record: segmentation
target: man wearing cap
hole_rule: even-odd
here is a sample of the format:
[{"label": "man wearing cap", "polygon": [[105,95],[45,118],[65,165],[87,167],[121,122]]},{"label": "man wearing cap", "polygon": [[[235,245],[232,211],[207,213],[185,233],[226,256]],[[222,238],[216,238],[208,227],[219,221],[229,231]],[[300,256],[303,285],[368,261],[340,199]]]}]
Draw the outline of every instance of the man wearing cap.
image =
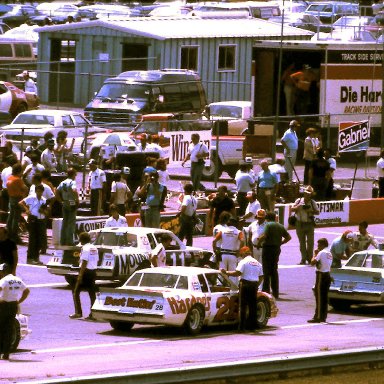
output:
[{"label": "man wearing cap", "polygon": [[205,187],[201,184],[201,180],[205,164],[204,159],[209,156],[209,151],[207,146],[202,142],[200,142],[200,135],[194,132],[191,136],[191,143],[189,146],[187,154],[182,163],[182,167],[187,160],[191,160],[191,172],[190,170],[191,177],[191,181],[193,185],[195,191],[201,190],[205,190]]},{"label": "man wearing cap", "polygon": [[[220,251],[221,257],[220,268],[224,268],[226,270],[235,270],[237,263],[237,257],[239,250],[244,244],[244,236],[243,232],[237,229],[235,225],[236,224],[236,220],[233,216],[229,218],[228,225],[222,228],[220,232],[218,232],[213,241],[213,250],[217,253],[217,242],[221,242]],[[232,277],[231,280],[237,285],[237,277]]]},{"label": "man wearing cap", "polygon": [[248,204],[247,197],[247,193],[252,191],[255,185],[255,181],[249,173],[248,170],[248,164],[242,163],[240,166],[240,172],[237,173],[235,178],[237,193],[237,201],[239,208],[238,214],[242,216],[245,214],[245,211]]},{"label": "man wearing cap", "polygon": [[12,274],[12,269],[10,265],[4,263],[0,265],[0,357],[4,360],[9,360],[9,356],[11,351],[11,347],[14,325],[15,320],[19,305],[27,298],[30,292],[24,282],[18,277]]},{"label": "man wearing cap", "polygon": [[307,322],[309,323],[318,323],[326,321],[328,310],[328,293],[331,282],[331,275],[330,273],[332,261],[332,255],[328,248],[328,241],[325,237],[318,240],[318,246],[311,260],[311,265],[316,266],[316,280],[314,289],[314,293],[316,302],[316,308],[314,317]]},{"label": "man wearing cap", "polygon": [[267,160],[262,160],[260,164],[261,170],[258,175],[257,185],[258,197],[259,203],[260,201],[261,208],[267,211],[273,211],[275,204],[275,196],[278,184],[277,178],[276,174],[272,173],[269,168]]},{"label": "man wearing cap", "polygon": [[231,277],[241,277],[239,287],[239,306],[240,308],[239,313],[240,317],[239,326],[239,331],[241,332],[247,329],[254,330],[257,328],[257,292],[259,286],[263,280],[263,273],[261,264],[251,256],[251,250],[245,246],[239,250],[239,255],[241,259],[235,270],[229,271],[223,268],[221,272],[226,274]]},{"label": "man wearing cap", "polygon": [[247,231],[248,236],[247,237],[248,240],[247,243],[250,249],[252,250],[253,256],[258,262],[262,263],[262,243],[260,240],[261,235],[264,233],[266,222],[266,211],[262,209],[258,209],[256,216],[256,220],[249,225]]},{"label": "man wearing cap", "polygon": [[314,216],[319,214],[319,209],[317,203],[311,197],[313,193],[313,188],[309,185],[304,191],[304,196],[297,199],[291,208],[291,211],[295,213],[296,221],[296,232],[300,246],[301,260],[299,264],[305,265],[307,261],[309,265],[312,259],[314,246],[314,239],[315,223]]},{"label": "man wearing cap", "polygon": [[74,237],[76,229],[76,219],[77,209],[79,202],[78,191],[77,193],[76,177],[77,173],[75,169],[70,168],[67,173],[67,179],[63,180],[59,185],[57,189],[55,194],[56,198],[62,205],[62,217],[63,217],[61,229],[60,240],[60,245],[74,245]]},{"label": "man wearing cap", "polygon": [[45,168],[45,169],[50,171],[51,172],[57,172],[57,161],[54,149],[55,144],[55,140],[52,138],[47,140],[47,148],[42,152],[41,159],[41,163]]},{"label": "man wearing cap", "polygon": [[91,214],[94,216],[98,216],[101,214],[101,210],[103,199],[103,193],[106,187],[106,175],[104,171],[98,168],[96,160],[92,159],[88,162],[90,170],[88,177],[88,189],[90,193]]},{"label": "man wearing cap", "polygon": [[298,146],[298,139],[296,131],[300,126],[299,122],[296,120],[292,120],[289,124],[289,128],[285,131],[281,139],[281,143],[284,149],[285,165],[289,182],[292,182],[293,171],[296,161]]},{"label": "man wearing cap", "polygon": [[167,195],[167,188],[163,185],[158,182],[159,177],[157,171],[152,173],[145,175],[145,180],[144,184],[140,189],[138,193],[140,198],[145,199],[145,203],[147,207],[145,210],[145,226],[152,228],[160,228],[160,213],[164,208],[164,202]]},{"label": "man wearing cap", "polygon": [[255,221],[256,217],[257,211],[262,207],[257,199],[257,193],[253,191],[249,191],[246,196],[248,203],[247,207],[246,208],[244,216],[240,218],[240,222],[241,221],[245,223],[245,225],[249,225]]},{"label": "man wearing cap", "polygon": [[36,94],[37,96],[37,87],[35,83],[30,77],[29,72],[25,70],[24,72],[23,70],[24,86],[24,91],[30,93]]},{"label": "man wearing cap", "polygon": [[332,264],[332,268],[341,268],[341,260],[346,260],[352,255],[351,248],[355,237],[351,230],[347,230],[340,236],[339,236],[333,240],[330,247],[330,251],[332,255],[333,259]]},{"label": "man wearing cap", "polygon": [[277,299],[279,298],[279,283],[278,266],[279,256],[281,252],[281,246],[291,240],[291,236],[287,231],[284,226],[277,222],[276,221],[276,212],[268,212],[266,215],[267,222],[265,226],[263,234],[259,238],[259,240],[262,244],[262,261],[264,278],[262,291],[269,293],[271,288],[273,296]]}]

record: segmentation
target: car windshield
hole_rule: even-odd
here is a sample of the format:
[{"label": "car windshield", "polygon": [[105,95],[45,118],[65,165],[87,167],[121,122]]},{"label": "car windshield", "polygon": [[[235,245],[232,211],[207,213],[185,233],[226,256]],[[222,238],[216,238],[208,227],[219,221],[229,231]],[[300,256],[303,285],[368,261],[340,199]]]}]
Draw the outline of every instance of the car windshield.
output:
[{"label": "car windshield", "polygon": [[20,114],[13,120],[12,124],[33,124],[46,125],[50,124],[50,125],[54,126],[54,117],[52,116],[41,115],[29,114]]},{"label": "car windshield", "polygon": [[210,114],[214,116],[218,116],[234,118],[241,118],[242,116],[242,109],[241,107],[233,106],[213,105],[211,105],[210,108]]},{"label": "car windshield", "polygon": [[137,235],[129,233],[107,232],[99,232],[96,237],[94,244],[104,246],[120,246],[120,247],[124,246],[137,247]]},{"label": "car windshield", "polygon": [[359,253],[358,254],[354,254],[348,261],[345,266],[352,267],[375,268],[383,268],[384,266],[384,255],[379,254]]},{"label": "car windshield", "polygon": [[99,91],[96,96],[97,98],[122,99],[148,99],[150,92],[150,88],[144,85],[138,85],[115,83],[108,83],[103,85]]},{"label": "car windshield", "polygon": [[188,289],[188,277],[184,276],[162,273],[146,273],[136,272],[125,284],[125,286],[135,286],[155,288],[167,288]]}]

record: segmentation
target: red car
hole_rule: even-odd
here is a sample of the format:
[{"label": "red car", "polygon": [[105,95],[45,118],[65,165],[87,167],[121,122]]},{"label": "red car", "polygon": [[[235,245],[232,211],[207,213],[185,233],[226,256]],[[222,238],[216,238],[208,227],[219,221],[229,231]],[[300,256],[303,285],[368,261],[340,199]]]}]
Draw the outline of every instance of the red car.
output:
[{"label": "red car", "polygon": [[39,97],[35,94],[27,93],[20,89],[10,82],[0,81],[0,111],[9,113],[13,118],[21,112],[28,110],[34,109],[38,109],[40,101]]}]

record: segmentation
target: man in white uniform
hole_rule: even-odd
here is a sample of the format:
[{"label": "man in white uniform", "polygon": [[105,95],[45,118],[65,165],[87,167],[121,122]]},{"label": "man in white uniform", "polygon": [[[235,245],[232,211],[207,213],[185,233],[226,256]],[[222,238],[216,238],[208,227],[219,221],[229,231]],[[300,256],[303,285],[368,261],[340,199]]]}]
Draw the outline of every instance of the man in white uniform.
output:
[{"label": "man in white uniform", "polygon": [[105,227],[128,227],[128,225],[127,221],[125,217],[120,215],[118,211],[117,206],[111,203],[110,208],[110,214],[111,216],[106,220]]},{"label": "man in white uniform", "polygon": [[106,183],[106,175],[104,171],[97,167],[97,163],[93,158],[88,162],[90,170],[88,180],[88,190],[90,190],[91,213],[93,216],[97,216],[101,214],[101,210],[103,198],[103,193],[105,189]]},{"label": "man in white uniform", "polygon": [[4,360],[9,360],[9,356],[11,348],[12,338],[14,323],[18,309],[18,305],[24,301],[28,296],[30,292],[26,285],[19,277],[12,275],[12,267],[5,263],[0,264],[0,357]]},{"label": "man in white uniform", "polygon": [[260,236],[264,233],[264,229],[266,224],[266,211],[262,209],[258,209],[256,216],[256,220],[248,226],[248,244],[250,249],[252,250],[253,256],[257,261],[261,263],[262,257],[262,244],[260,240]]},{"label": "man in white uniform", "polygon": [[222,273],[226,273],[227,275],[236,277],[241,276],[240,284],[239,299],[240,312],[239,331],[243,333],[246,329],[253,330],[257,329],[257,293],[259,285],[263,279],[263,273],[261,264],[251,256],[251,252],[249,248],[245,246],[240,249],[239,254],[242,259],[234,271],[229,271],[222,269]]},{"label": "man in white uniform", "polygon": [[[73,290],[73,294],[75,313],[69,316],[72,319],[77,319],[83,317],[80,299],[80,292],[86,290],[89,294],[91,304],[91,308],[96,298],[97,287],[95,283],[96,277],[96,270],[98,265],[99,257],[98,250],[91,242],[90,236],[86,231],[79,234],[79,240],[82,246],[79,263],[80,267],[79,274]],[[85,319],[89,320],[93,320],[92,313]]]}]

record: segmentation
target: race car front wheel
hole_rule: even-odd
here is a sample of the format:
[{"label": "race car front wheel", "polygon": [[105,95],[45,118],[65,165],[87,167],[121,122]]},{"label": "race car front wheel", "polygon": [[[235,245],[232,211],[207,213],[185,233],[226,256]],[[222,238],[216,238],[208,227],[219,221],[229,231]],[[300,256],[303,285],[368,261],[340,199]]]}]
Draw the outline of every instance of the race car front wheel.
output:
[{"label": "race car front wheel", "polygon": [[196,335],[200,333],[203,326],[204,322],[205,315],[204,310],[201,305],[194,305],[190,310],[185,321],[184,326],[187,332],[191,335]]},{"label": "race car front wheel", "polygon": [[257,324],[259,328],[262,328],[266,326],[270,317],[271,307],[270,309],[270,304],[268,298],[264,297],[259,297],[257,301]]},{"label": "race car front wheel", "polygon": [[110,321],[110,323],[111,327],[115,330],[121,331],[125,331],[126,332],[131,330],[134,325],[135,324],[131,322],[117,321]]}]

